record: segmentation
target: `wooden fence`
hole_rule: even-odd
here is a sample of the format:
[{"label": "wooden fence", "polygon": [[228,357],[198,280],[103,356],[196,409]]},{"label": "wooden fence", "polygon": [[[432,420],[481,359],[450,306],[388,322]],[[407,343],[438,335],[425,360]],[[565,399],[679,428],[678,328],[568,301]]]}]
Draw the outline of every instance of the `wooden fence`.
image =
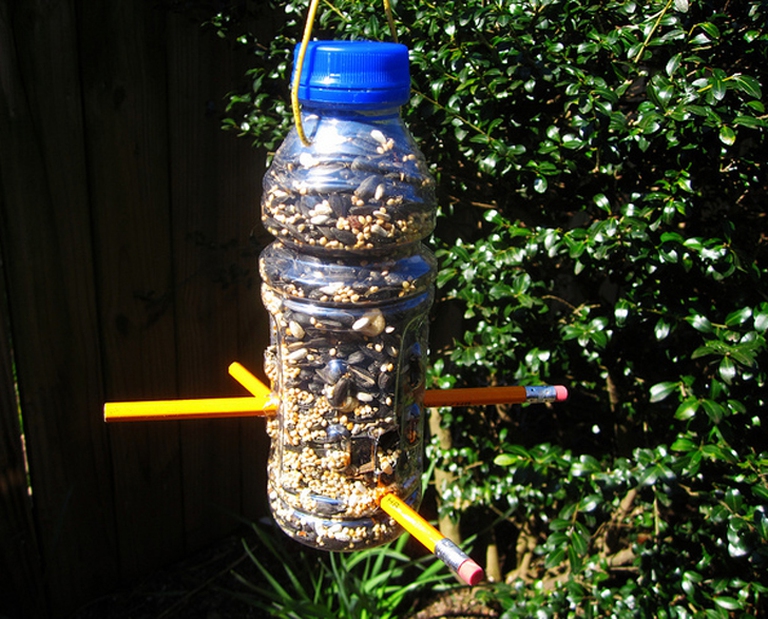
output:
[{"label": "wooden fence", "polygon": [[[0,617],[63,617],[81,604],[232,532],[240,517],[254,518],[265,513],[265,466],[267,442],[261,420],[154,422],[105,426],[102,420],[102,403],[110,400],[239,395],[244,393],[227,375],[227,365],[235,359],[258,371],[268,330],[259,298],[255,254],[248,237],[256,224],[264,153],[220,129],[225,94],[242,81],[248,59],[171,6],[184,4],[127,0],[0,0]],[[27,478],[15,390],[17,384],[28,464]]]}]

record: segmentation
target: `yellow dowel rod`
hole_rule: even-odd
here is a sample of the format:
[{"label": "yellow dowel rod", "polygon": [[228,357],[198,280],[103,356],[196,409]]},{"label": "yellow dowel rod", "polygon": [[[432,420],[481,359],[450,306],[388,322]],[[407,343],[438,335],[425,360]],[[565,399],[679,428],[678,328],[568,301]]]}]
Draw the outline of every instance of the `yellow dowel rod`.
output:
[{"label": "yellow dowel rod", "polygon": [[239,363],[233,362],[228,369],[230,374],[251,393],[253,397],[214,398],[121,402],[107,402],[104,407],[104,419],[108,422],[182,419],[199,419],[256,416],[271,415],[276,411],[276,404],[271,394],[271,390]]},{"label": "yellow dowel rod", "polygon": [[229,374],[257,399],[265,405],[271,400],[271,392],[270,388],[260,381],[243,366],[237,362],[232,362],[228,369]]}]

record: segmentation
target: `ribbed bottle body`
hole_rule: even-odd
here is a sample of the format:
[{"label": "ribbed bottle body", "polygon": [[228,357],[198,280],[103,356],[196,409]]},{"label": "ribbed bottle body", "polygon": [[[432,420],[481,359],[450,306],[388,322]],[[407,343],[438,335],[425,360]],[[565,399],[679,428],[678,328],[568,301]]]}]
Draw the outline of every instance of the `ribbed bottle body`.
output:
[{"label": "ribbed bottle body", "polygon": [[277,416],[267,421],[271,444],[268,465],[269,501],[275,520],[288,535],[305,544],[330,550],[355,550],[388,542],[401,533],[400,527],[377,504],[385,493],[394,493],[416,507],[420,501],[423,466],[424,389],[427,358],[428,313],[432,303],[436,265],[434,256],[421,242],[433,230],[436,210],[434,184],[426,164],[395,107],[358,110],[353,106],[307,103],[302,123],[311,144],[304,145],[294,128],[277,151],[263,181],[262,218],[266,229],[277,238],[261,255],[262,299],[270,315],[271,344],[265,354],[265,367],[279,401]]}]

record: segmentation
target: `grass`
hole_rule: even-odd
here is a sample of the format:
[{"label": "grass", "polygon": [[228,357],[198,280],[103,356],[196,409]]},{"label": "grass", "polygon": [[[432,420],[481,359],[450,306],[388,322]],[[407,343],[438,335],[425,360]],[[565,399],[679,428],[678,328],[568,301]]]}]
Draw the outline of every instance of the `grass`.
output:
[{"label": "grass", "polygon": [[[244,543],[248,555],[264,579],[258,583],[236,575],[249,592],[232,592],[234,596],[276,617],[291,619],[390,619],[404,616],[419,591],[449,590],[460,586],[448,569],[431,555],[412,560],[404,551],[410,537],[406,533],[390,544],[353,553],[338,553],[317,551],[299,546],[280,533],[275,535],[254,523],[259,542],[253,548]],[[256,556],[257,549],[265,554]]]}]

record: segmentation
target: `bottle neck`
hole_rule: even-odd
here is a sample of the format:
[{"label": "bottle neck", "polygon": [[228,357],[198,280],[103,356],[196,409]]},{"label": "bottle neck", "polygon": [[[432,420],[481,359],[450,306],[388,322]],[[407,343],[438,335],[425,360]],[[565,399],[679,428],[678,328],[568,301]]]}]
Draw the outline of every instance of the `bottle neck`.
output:
[{"label": "bottle neck", "polygon": [[377,108],[373,109],[369,108],[362,109],[356,106],[314,102],[305,100],[302,104],[302,116],[328,116],[341,119],[346,119],[364,122],[386,119],[393,119],[399,117],[401,108],[397,107]]}]

